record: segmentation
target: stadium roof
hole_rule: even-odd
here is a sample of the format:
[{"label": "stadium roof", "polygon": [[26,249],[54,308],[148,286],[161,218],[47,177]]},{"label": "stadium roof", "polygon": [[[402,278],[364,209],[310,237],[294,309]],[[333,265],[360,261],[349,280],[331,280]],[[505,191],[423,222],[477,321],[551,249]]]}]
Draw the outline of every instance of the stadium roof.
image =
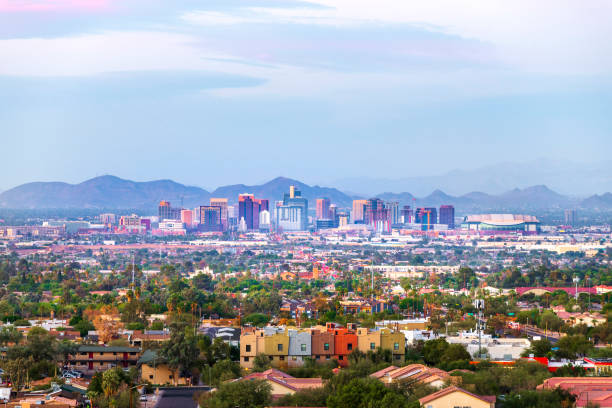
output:
[{"label": "stadium roof", "polygon": [[466,216],[464,222],[469,223],[484,223],[492,225],[515,225],[525,223],[539,223],[539,221],[536,217],[531,215],[511,214],[481,214],[477,215],[470,215]]}]

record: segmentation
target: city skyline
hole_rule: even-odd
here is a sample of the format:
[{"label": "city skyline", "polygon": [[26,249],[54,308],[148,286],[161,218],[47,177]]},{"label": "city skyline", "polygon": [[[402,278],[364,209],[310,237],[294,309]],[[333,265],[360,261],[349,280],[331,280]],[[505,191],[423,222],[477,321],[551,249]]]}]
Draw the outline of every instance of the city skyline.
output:
[{"label": "city skyline", "polygon": [[610,112],[612,60],[606,40],[612,33],[608,20],[611,4],[593,1],[588,9],[576,3],[542,2],[475,2],[473,10],[458,2],[436,1],[418,5],[386,0],[373,11],[366,2],[338,0],[288,1],[164,1],[66,0],[53,2],[4,0],[0,2],[0,86],[8,103],[0,111],[0,131],[7,154],[3,164],[12,170],[2,178],[0,191],[41,178],[74,182],[101,174],[118,174],[129,179],[170,179],[207,188],[238,182],[253,184],[278,176],[279,167],[287,175],[313,183],[350,177],[400,178],[406,175],[442,174],[455,169],[472,169],[508,161],[565,160],[582,163],[607,160],[612,126]]}]

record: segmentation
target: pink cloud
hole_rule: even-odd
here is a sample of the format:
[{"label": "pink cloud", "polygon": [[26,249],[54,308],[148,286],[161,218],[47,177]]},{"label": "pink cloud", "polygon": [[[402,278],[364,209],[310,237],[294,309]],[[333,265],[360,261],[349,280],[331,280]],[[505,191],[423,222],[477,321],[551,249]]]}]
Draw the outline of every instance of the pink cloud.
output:
[{"label": "pink cloud", "polygon": [[0,0],[0,12],[35,12],[58,11],[94,11],[108,8],[110,0]]}]

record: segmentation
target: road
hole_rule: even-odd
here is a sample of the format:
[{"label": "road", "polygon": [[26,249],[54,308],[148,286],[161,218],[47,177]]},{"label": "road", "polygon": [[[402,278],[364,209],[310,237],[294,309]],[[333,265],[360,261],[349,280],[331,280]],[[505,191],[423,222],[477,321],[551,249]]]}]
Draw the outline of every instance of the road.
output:
[{"label": "road", "polygon": [[209,387],[178,387],[176,388],[160,389],[158,399],[155,408],[173,408],[177,407],[184,408],[197,408],[198,404],[193,397],[196,392],[201,391],[208,391]]},{"label": "road", "polygon": [[558,342],[559,338],[556,334],[551,334],[549,331],[546,335],[543,330],[542,332],[540,329],[535,328],[531,326],[526,326],[528,327],[523,327],[521,331],[525,333],[531,337],[536,336],[540,336],[540,337],[548,339],[550,342],[554,344],[554,343]]}]

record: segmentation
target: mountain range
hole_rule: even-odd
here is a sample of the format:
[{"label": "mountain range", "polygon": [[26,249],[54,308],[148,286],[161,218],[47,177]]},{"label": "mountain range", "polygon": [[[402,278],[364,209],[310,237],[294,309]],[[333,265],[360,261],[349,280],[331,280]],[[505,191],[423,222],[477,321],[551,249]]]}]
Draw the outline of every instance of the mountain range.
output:
[{"label": "mountain range", "polygon": [[440,189],[451,195],[460,195],[474,191],[478,191],[497,195],[505,193],[510,188],[516,187],[522,189],[535,185],[544,185],[561,194],[586,197],[592,194],[612,191],[612,161],[585,163],[576,163],[565,160],[538,159],[533,161],[500,163],[469,169],[458,169],[439,174],[390,178],[376,178],[360,177],[339,179],[331,183],[343,191],[349,191],[369,195],[373,195],[385,191],[408,191],[419,196],[424,196],[435,189]]},{"label": "mountain range", "polygon": [[0,194],[0,207],[15,209],[136,209],[153,211],[160,200],[168,200],[175,206],[191,208],[201,205],[206,205],[211,197],[227,197],[231,205],[237,202],[238,195],[242,193],[252,193],[258,198],[270,199],[271,204],[282,199],[284,193],[289,191],[289,185],[295,185],[310,202],[310,209],[315,208],[315,200],[324,196],[340,207],[350,207],[353,199],[377,197],[387,201],[399,201],[400,205],[423,206],[439,206],[443,204],[453,204],[459,212],[472,211],[530,211],[548,209],[583,208],[593,210],[612,210],[612,193],[595,195],[582,199],[560,194],[543,185],[512,189],[500,194],[489,194],[481,192],[474,192],[456,196],[450,195],[438,189],[426,196],[417,197],[407,192],[398,193],[388,192],[366,196],[346,193],[331,187],[311,186],[290,178],[279,177],[260,185],[247,185],[239,184],[220,187],[211,192],[198,187],[188,186],[169,180],[161,180],[145,182],[136,182],[108,175],[94,178],[78,184],[71,184],[59,182],[38,182],[23,184]]}]

